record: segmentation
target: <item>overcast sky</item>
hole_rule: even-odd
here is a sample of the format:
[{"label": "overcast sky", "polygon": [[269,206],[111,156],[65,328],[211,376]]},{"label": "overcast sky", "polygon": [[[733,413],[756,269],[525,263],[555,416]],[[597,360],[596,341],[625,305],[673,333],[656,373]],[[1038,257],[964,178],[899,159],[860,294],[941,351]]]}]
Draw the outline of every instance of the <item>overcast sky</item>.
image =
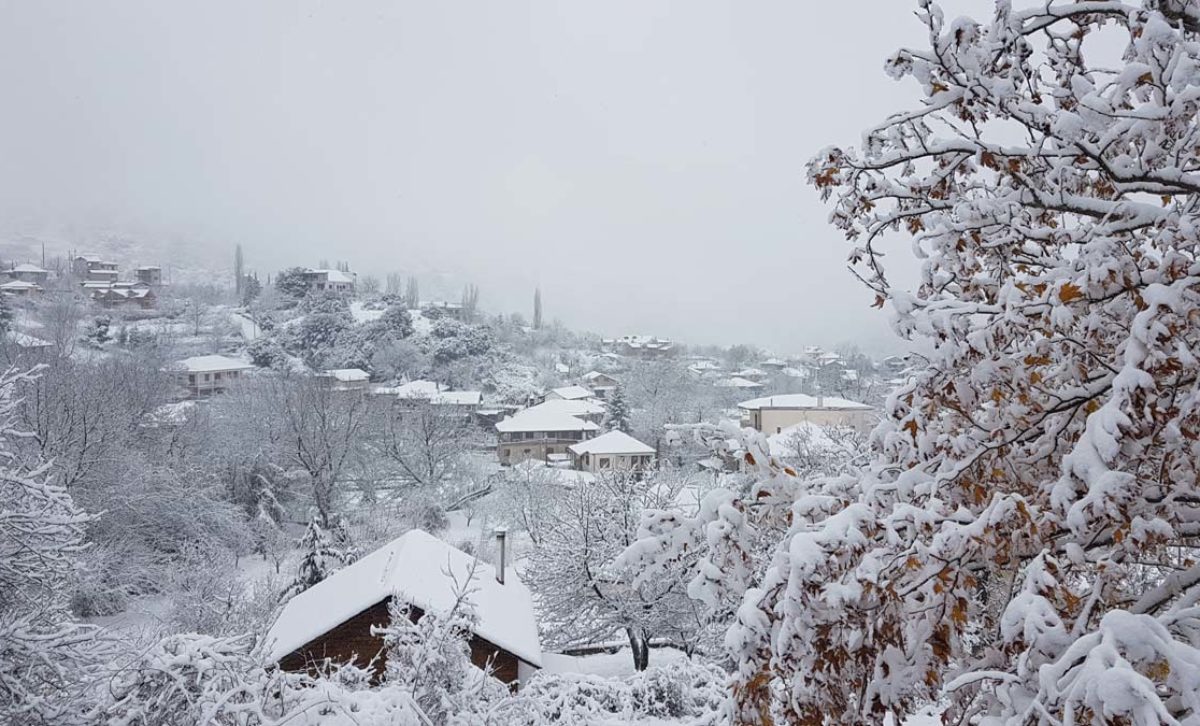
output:
[{"label": "overcast sky", "polygon": [[[920,44],[923,31],[905,0],[847,2],[660,0],[441,2],[382,0],[146,2],[16,2],[0,2],[0,218],[6,235],[118,233],[160,240],[197,240],[228,259],[240,241],[250,265],[264,272],[323,259],[348,259],[358,272],[417,271],[478,283],[487,309],[529,312],[534,286],[541,286],[547,316],[595,332],[660,334],[691,342],[753,342],[786,352],[807,344],[855,340],[877,350],[889,334],[869,295],[844,271],[846,244],[826,222],[827,211],[803,181],[803,163],[825,144],[856,144],[862,129],[917,99],[914,85],[893,83],[880,69],[895,46]],[[987,15],[988,2],[967,3]]]}]

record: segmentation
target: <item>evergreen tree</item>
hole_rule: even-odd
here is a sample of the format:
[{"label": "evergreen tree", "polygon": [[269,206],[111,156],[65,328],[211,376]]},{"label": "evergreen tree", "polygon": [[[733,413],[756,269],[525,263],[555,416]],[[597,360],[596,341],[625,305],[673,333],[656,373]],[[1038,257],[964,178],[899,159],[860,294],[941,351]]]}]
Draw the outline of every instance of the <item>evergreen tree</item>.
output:
[{"label": "evergreen tree", "polygon": [[543,322],[542,303],[540,291],[540,287],[535,289],[533,316],[533,320],[532,325],[534,329],[541,330]]},{"label": "evergreen tree", "polygon": [[420,307],[420,296],[418,279],[414,276],[408,277],[405,295],[405,302],[409,309],[416,309]]},{"label": "evergreen tree", "polygon": [[348,546],[348,538],[343,527],[339,524],[329,531],[322,527],[318,517],[313,517],[298,544],[306,553],[298,568],[297,576],[282,595],[282,600],[287,600],[323,580],[330,574],[353,561],[356,553],[353,548]]},{"label": "evergreen tree", "polygon": [[631,429],[629,408],[624,394],[623,387],[619,386],[614,388],[608,400],[607,425],[609,429],[629,433]]},{"label": "evergreen tree", "polygon": [[242,299],[245,282],[243,254],[241,245],[237,244],[235,250],[235,268],[234,272],[235,282],[235,292],[239,300]]}]

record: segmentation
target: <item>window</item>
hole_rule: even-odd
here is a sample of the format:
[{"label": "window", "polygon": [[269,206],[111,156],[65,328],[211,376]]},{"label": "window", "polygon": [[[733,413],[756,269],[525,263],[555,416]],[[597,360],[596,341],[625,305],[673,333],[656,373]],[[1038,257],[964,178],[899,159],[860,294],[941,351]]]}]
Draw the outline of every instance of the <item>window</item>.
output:
[{"label": "window", "polygon": [[598,461],[598,465],[600,469],[605,469],[610,468],[610,459],[607,457],[601,457]]},{"label": "window", "polygon": [[206,382],[210,381],[211,377],[211,374],[207,373],[203,373],[203,380]]}]

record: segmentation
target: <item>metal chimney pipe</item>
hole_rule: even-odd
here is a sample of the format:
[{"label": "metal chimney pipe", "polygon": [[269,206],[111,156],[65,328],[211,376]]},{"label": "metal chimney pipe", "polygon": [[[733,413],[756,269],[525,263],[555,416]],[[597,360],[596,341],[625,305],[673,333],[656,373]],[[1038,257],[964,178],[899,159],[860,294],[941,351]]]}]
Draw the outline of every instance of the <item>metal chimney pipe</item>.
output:
[{"label": "metal chimney pipe", "polygon": [[506,553],[506,528],[500,527],[495,529],[495,534],[497,542],[498,554],[498,559],[496,567],[496,578],[499,583],[503,585],[505,581]]}]

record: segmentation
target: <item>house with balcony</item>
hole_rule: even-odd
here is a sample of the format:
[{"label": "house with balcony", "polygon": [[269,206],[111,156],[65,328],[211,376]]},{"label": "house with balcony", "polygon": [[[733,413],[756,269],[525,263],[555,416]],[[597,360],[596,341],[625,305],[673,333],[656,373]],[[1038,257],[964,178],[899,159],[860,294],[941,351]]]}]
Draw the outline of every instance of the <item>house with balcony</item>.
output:
[{"label": "house with balcony", "polygon": [[551,408],[534,407],[520,411],[496,424],[498,458],[501,464],[509,465],[530,459],[549,461],[560,459],[568,455],[568,447],[591,438],[599,432],[600,425]]},{"label": "house with balcony", "polygon": [[136,281],[143,284],[151,286],[161,286],[163,283],[162,268],[158,266],[140,266],[133,269]]},{"label": "house with balcony", "polygon": [[112,283],[117,281],[119,274],[118,265],[114,262],[103,260],[100,256],[92,254],[84,254],[73,257],[71,261],[72,273],[83,282],[93,282],[100,281]]},{"label": "house with balcony", "polygon": [[356,274],[334,269],[307,269],[301,274],[310,291],[352,295],[355,291]]},{"label": "house with balcony", "polygon": [[171,368],[186,391],[188,398],[196,399],[223,393],[246,372],[254,368],[251,363],[221,355],[206,355],[188,358],[177,362]]}]

